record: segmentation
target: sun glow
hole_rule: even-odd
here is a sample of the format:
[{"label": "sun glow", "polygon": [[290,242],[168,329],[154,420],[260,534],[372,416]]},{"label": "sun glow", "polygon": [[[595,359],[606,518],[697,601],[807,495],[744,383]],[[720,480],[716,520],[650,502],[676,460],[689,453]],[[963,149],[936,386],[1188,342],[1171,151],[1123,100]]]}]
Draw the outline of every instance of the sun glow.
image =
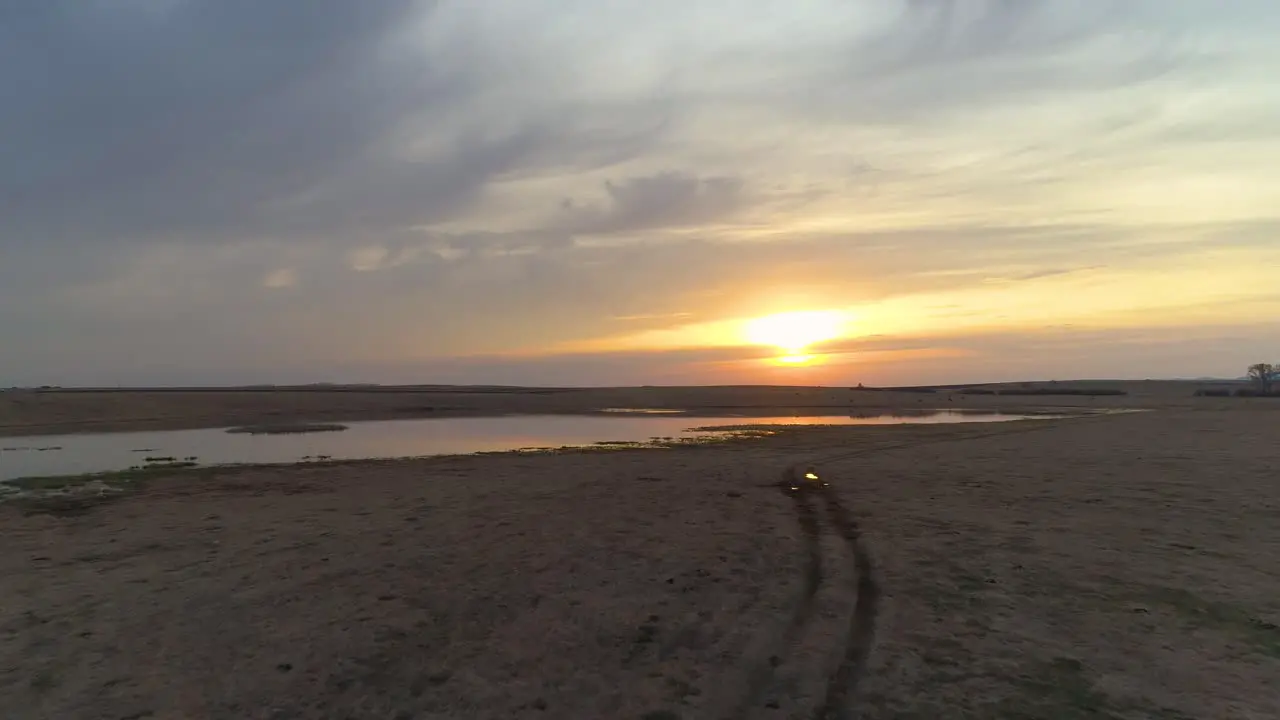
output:
[{"label": "sun glow", "polygon": [[810,311],[774,314],[749,321],[744,328],[744,336],[750,343],[776,347],[785,354],[785,361],[791,364],[803,364],[812,358],[804,351],[814,344],[838,338],[843,334],[846,320],[842,313],[834,311]]}]

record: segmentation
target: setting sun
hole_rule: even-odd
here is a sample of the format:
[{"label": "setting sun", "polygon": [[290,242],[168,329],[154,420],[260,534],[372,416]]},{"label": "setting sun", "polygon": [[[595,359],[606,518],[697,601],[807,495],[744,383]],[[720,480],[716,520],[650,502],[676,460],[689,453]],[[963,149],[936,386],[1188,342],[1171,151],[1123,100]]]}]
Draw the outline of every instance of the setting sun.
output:
[{"label": "setting sun", "polygon": [[807,357],[803,351],[811,345],[840,337],[844,330],[845,318],[842,313],[834,311],[807,311],[775,314],[755,319],[746,323],[744,335],[750,343],[776,347],[791,357]]}]

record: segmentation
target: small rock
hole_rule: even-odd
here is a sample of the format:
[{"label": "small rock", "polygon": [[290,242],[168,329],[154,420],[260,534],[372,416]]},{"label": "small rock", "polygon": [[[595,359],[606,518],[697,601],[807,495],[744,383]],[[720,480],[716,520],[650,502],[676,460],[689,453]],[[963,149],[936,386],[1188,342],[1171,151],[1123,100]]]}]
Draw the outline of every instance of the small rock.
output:
[{"label": "small rock", "polygon": [[441,685],[447,682],[451,677],[452,673],[448,670],[443,670],[430,674],[427,679],[432,685]]},{"label": "small rock", "polygon": [[291,671],[293,667],[291,663],[279,663],[276,667],[277,671],[282,672],[287,672]]},{"label": "small rock", "polygon": [[1150,612],[1149,608],[1139,605],[1135,605],[1130,608],[1131,612],[1139,614],[1149,614]]},{"label": "small rock", "polygon": [[544,711],[548,708],[547,702],[542,698],[538,698],[533,701],[532,706],[535,710]]}]

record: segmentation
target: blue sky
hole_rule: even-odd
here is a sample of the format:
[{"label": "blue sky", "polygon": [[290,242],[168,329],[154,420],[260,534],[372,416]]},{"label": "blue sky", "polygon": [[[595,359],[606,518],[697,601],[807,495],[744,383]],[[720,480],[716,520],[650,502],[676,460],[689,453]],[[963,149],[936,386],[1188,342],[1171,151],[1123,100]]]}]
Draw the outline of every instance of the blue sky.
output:
[{"label": "blue sky", "polygon": [[[577,384],[765,382],[940,382],[1035,378],[1238,375],[1249,362],[1280,359],[1280,173],[1279,5],[1261,0],[753,0],[473,0],[268,3],[246,0],[48,0],[0,7],[0,384],[233,383],[325,380]],[[799,311],[839,313],[842,336],[814,344],[812,363],[777,364],[742,331],[754,317]]]}]

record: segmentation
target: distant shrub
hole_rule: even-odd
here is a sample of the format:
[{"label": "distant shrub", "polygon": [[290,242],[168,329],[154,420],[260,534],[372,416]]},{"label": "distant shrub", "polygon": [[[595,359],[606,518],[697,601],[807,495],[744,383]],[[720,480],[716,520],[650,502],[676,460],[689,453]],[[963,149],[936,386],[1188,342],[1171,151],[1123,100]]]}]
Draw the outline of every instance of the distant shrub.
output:
[{"label": "distant shrub", "polygon": [[1268,397],[1272,398],[1276,397],[1280,397],[1280,392],[1271,392],[1265,393],[1259,390],[1251,388],[1243,388],[1235,390],[1234,397],[1251,398]]},{"label": "distant shrub", "polygon": [[996,395],[996,391],[991,389],[967,388],[957,391],[962,395],[989,396]]},{"label": "distant shrub", "polygon": [[1231,397],[1232,394],[1230,390],[1226,389],[1200,389],[1195,392],[1195,396],[1200,397],[1216,397],[1220,398],[1225,397]]}]

